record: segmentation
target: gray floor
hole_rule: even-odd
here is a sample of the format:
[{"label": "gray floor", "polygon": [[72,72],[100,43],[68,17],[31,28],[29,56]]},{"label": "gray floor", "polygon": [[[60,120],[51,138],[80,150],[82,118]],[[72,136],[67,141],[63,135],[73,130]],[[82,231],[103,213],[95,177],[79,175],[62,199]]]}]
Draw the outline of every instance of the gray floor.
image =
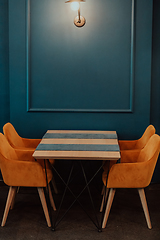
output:
[{"label": "gray floor", "polygon": [[[133,240],[137,239],[142,240],[160,240],[160,184],[152,184],[146,188],[146,194],[153,228],[150,230],[148,229],[137,191],[134,189],[121,189],[117,190],[108,221],[107,227],[100,233],[97,230],[95,226],[84,212],[79,206],[78,204],[75,204],[57,227],[56,231],[52,231],[47,227],[44,215],[39,198],[37,190],[30,188],[20,188],[20,190],[16,197],[15,205],[13,210],[10,210],[5,227],[0,227],[0,240],[48,240],[52,239],[61,240],[77,240],[81,239],[92,240],[100,239],[111,240]],[[2,217],[8,191],[8,187],[2,182],[0,182],[0,216]],[[91,188],[95,203],[96,211],[100,220],[101,216],[98,210],[101,202],[100,186],[96,188]],[[79,200],[87,207],[90,214],[92,214],[91,208],[87,193],[85,191],[84,194]],[[62,195],[61,192],[63,191],[62,186],[58,185],[59,191],[57,195],[53,193],[56,205],[58,206]],[[73,199],[68,192],[66,198],[64,205],[62,207],[62,212]],[[52,211],[53,219],[55,218],[55,212]],[[76,195],[79,190],[76,185]]]}]

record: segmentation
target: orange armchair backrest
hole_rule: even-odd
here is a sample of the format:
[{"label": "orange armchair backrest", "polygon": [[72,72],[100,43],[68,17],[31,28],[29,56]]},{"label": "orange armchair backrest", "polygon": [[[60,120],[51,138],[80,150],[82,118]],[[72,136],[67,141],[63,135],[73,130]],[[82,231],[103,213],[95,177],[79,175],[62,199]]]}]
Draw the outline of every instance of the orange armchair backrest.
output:
[{"label": "orange armchair backrest", "polygon": [[[3,179],[6,184],[10,186],[19,186],[40,187],[46,187],[46,180],[45,173],[42,167],[38,162],[34,161],[28,161],[23,159],[23,154],[17,154],[15,149],[11,147],[4,135],[0,132],[0,168],[2,173]],[[47,170],[48,180],[49,182],[52,178],[52,172],[48,169]],[[25,157],[25,153],[24,151],[24,155]]]},{"label": "orange armchair backrest", "polygon": [[152,135],[154,136],[151,136],[144,148],[141,150],[137,160],[137,162],[145,162],[151,159],[152,157],[153,159],[153,156],[159,153],[160,149],[160,136],[156,134]]},{"label": "orange armchair backrest", "polygon": [[144,187],[149,185],[152,179],[152,178],[155,168],[158,158],[160,150],[160,136],[156,134],[154,134],[149,140],[145,147],[141,150],[137,161],[140,162],[142,159],[144,165],[142,171],[142,176],[144,170],[144,178],[146,178],[146,181],[144,181]]},{"label": "orange armchair backrest", "polygon": [[0,152],[4,157],[8,159],[12,159],[17,160],[17,155],[15,149],[11,147],[11,146],[4,135],[1,133],[0,134]]},{"label": "orange armchair backrest", "polygon": [[[114,164],[111,169],[109,173],[107,185],[108,188],[142,188],[146,187],[150,184],[160,151],[160,136],[156,134],[154,134],[149,140],[145,147],[141,150],[140,151],[138,158],[135,159],[135,162],[129,163],[124,163]],[[106,180],[106,176],[105,171],[103,175],[103,181],[105,185]]]},{"label": "orange armchair backrest", "polygon": [[149,125],[146,129],[141,138],[136,141],[135,149],[141,149],[145,146],[149,139],[154,133],[155,135],[155,131],[156,131],[153,125]]},{"label": "orange armchair backrest", "polygon": [[3,132],[8,141],[12,147],[16,147],[17,146],[21,147],[25,147],[23,141],[23,139],[19,136],[14,127],[11,123],[7,122],[9,123],[6,123],[3,127]]}]

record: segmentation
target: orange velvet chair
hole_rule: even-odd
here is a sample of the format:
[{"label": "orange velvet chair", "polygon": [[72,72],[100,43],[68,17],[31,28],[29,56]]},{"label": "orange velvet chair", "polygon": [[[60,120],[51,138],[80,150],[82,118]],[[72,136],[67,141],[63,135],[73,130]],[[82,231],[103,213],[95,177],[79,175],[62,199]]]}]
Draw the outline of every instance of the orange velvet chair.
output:
[{"label": "orange velvet chair", "polygon": [[[43,189],[43,187],[47,187],[46,180],[46,176],[44,168],[37,162],[29,157],[27,152],[22,150],[12,148],[5,137],[1,132],[0,134],[0,167],[2,174],[3,179],[5,184],[9,186],[9,191],[5,209],[2,221],[1,226],[5,225],[9,210],[13,205],[16,193],[18,187],[22,186],[23,187],[37,187],[40,198],[46,219],[48,227],[51,227],[51,223],[50,220],[47,206]],[[48,188],[51,205],[55,211],[56,209],[49,184],[48,184]],[[48,167],[47,169],[48,183],[50,183],[52,176],[52,172]]]},{"label": "orange velvet chair", "polygon": [[23,138],[19,136],[19,135],[12,124],[8,122],[9,123],[6,123],[3,127],[3,132],[8,141],[13,148],[19,149],[26,148],[31,149],[35,149],[38,145],[40,143],[41,139],[33,139]]},{"label": "orange velvet chair", "polygon": [[[138,149],[140,150],[141,149],[145,146],[149,139],[156,131],[154,126],[153,125],[149,125],[146,129],[142,136],[142,137],[137,140],[120,140],[118,141],[120,149],[121,155],[121,162],[125,161],[124,160],[124,157],[123,152],[126,151],[130,151],[130,150],[134,151]],[[109,166],[107,161],[102,168],[107,172],[110,170],[113,165],[117,163],[117,161],[110,161]],[[103,198],[102,204],[100,210],[101,213],[103,207],[103,203],[104,199]],[[102,189],[102,195],[104,191],[104,185]],[[108,189],[107,192],[108,194]]]},{"label": "orange velvet chair", "polygon": [[148,209],[145,195],[144,188],[150,184],[159,154],[160,148],[160,135],[155,134],[151,136],[144,148],[138,151],[123,151],[123,163],[114,164],[109,171],[108,180],[107,179],[107,173],[104,171],[102,175],[102,179],[105,187],[107,183],[107,188],[110,189],[109,194],[108,200],[103,221],[102,228],[105,228],[108,218],[110,210],[112,204],[116,189],[119,188],[137,188],[138,190],[148,226],[148,228],[152,228]]},{"label": "orange velvet chair", "polygon": [[[26,150],[31,152],[35,150],[39,143],[40,143],[41,139],[35,139],[23,138],[20,136],[19,135],[12,124],[8,122],[3,127],[3,132],[8,141],[13,148],[18,149],[22,149],[26,151]],[[57,187],[53,176],[52,181],[52,183],[55,193],[58,193]],[[52,165],[56,162],[55,161],[54,159],[51,159],[49,160]],[[39,162],[40,163],[42,163],[44,165],[41,159]]]},{"label": "orange velvet chair", "polygon": [[[137,140],[120,140],[118,141],[121,153],[121,158],[122,156],[122,152],[128,150],[132,150],[141,149],[145,146],[149,139],[153,134],[155,134],[156,131],[154,126],[153,125],[149,125],[146,129],[142,136]],[[118,161],[110,161],[109,170],[114,164]],[[103,167],[106,172],[108,170],[107,163],[103,165],[105,166]]]},{"label": "orange velvet chair", "polygon": [[125,150],[142,149],[146,144],[151,136],[156,133],[155,127],[153,125],[149,125],[146,129],[142,136],[142,137],[137,140],[120,140],[118,141],[121,152],[123,150]]}]

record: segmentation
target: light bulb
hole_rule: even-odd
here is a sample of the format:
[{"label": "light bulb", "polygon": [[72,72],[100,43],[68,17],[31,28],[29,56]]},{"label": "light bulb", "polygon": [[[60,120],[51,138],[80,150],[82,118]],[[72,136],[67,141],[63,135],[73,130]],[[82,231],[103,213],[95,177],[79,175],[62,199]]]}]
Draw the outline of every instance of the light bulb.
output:
[{"label": "light bulb", "polygon": [[77,11],[79,8],[79,3],[77,2],[72,2],[71,5],[71,9],[75,11]]}]

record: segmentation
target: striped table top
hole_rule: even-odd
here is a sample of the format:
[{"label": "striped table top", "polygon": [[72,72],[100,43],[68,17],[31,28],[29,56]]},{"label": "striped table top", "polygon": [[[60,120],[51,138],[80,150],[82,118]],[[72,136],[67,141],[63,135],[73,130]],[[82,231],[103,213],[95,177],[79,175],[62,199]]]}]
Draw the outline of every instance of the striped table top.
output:
[{"label": "striped table top", "polygon": [[33,155],[34,159],[65,159],[88,160],[118,160],[120,157],[120,151],[118,143],[117,135],[116,131],[99,131],[65,130],[48,130],[43,137],[40,143],[36,149]]}]

